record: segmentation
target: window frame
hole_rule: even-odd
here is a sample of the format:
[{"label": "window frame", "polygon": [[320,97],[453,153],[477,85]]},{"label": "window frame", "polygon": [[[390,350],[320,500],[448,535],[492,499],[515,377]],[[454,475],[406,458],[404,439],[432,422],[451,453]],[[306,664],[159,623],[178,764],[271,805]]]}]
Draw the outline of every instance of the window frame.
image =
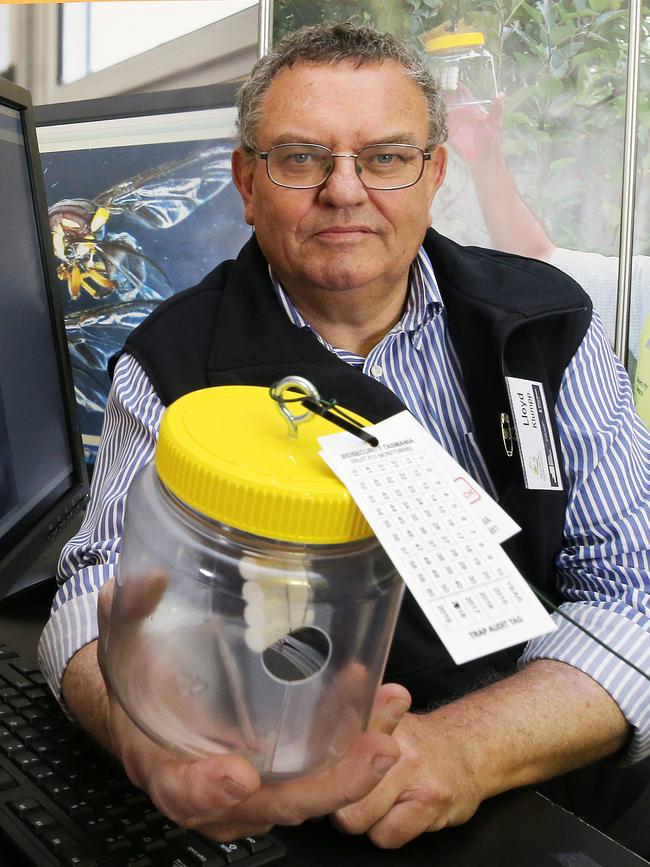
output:
[{"label": "window frame", "polygon": [[258,6],[254,6],[104,69],[69,84],[59,83],[59,3],[43,3],[39,4],[20,4],[12,8],[12,40],[17,82],[30,90],[34,104],[42,104],[94,98],[122,93],[143,92],[218,83],[225,81],[243,79],[250,71],[257,58]]}]

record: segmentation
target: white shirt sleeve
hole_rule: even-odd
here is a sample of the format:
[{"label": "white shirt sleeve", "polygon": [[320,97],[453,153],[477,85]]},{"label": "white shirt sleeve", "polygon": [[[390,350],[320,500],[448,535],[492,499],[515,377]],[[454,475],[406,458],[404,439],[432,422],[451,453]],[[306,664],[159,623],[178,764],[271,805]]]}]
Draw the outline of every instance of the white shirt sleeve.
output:
[{"label": "white shirt sleeve", "polygon": [[[551,264],[566,273],[579,283],[591,297],[596,311],[602,320],[607,338],[610,344],[614,344],[618,279],[618,258],[595,253],[556,248],[549,260]],[[650,314],[650,257],[639,255],[632,257],[630,317],[629,348],[636,356],[638,352],[641,329],[645,320]]]},{"label": "white shirt sleeve", "polygon": [[82,647],[98,637],[97,610],[98,591],[103,584],[115,576],[120,547],[124,507],[127,491],[136,473],[152,459],[160,421],[164,408],[144,371],[130,355],[122,355],[116,367],[112,386],[107,403],[101,440],[92,480],[90,503],[82,525],[77,534],[64,546],[59,563],[59,589],[54,599],[50,617],[39,641],[39,663],[55,696],[60,697],[63,674],[70,659]]}]

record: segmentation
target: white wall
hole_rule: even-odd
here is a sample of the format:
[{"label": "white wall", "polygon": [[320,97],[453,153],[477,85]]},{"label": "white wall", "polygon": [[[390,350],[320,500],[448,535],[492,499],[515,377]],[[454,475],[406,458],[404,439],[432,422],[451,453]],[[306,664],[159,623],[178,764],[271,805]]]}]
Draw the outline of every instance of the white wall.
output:
[{"label": "white wall", "polygon": [[10,41],[10,10],[6,5],[0,8],[0,72],[6,70],[9,66],[11,62]]}]

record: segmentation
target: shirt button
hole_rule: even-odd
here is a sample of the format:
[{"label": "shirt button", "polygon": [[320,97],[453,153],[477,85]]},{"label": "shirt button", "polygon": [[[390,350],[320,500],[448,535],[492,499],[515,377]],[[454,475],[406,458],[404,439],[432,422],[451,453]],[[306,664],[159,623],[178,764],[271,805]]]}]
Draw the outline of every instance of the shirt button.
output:
[{"label": "shirt button", "polygon": [[372,376],[378,379],[379,378],[383,375],[383,371],[382,367],[378,364],[374,364],[371,368],[371,372]]}]

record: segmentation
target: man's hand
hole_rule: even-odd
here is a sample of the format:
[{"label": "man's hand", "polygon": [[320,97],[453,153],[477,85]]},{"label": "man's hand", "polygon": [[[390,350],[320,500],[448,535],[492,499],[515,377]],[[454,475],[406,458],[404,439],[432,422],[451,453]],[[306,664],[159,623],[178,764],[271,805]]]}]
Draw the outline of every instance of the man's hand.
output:
[{"label": "man's hand", "polygon": [[437,728],[435,713],[428,715],[406,714],[395,731],[395,737],[400,746],[401,756],[380,784],[361,801],[337,811],[333,821],[343,831],[354,834],[367,833],[374,843],[383,848],[398,848],[424,831],[436,831],[448,826],[462,824],[472,816],[486,795],[476,777],[476,768],[466,748],[466,740],[460,731],[460,738],[452,740],[444,727]]},{"label": "man's hand", "polygon": [[400,758],[377,787],[360,801],[337,811],[333,821],[347,833],[366,833],[379,847],[397,848],[424,831],[433,831],[468,821],[483,800],[501,792],[557,776],[620,750],[629,736],[629,728],[618,706],[601,686],[580,671],[559,661],[537,660],[511,676],[458,699],[425,715],[406,715],[393,733],[401,749]]},{"label": "man's hand", "polygon": [[[260,834],[275,824],[296,825],[309,818],[332,813],[367,797],[399,757],[399,745],[390,735],[410,704],[408,692],[398,685],[384,685],[378,690],[368,731],[360,736],[346,756],[330,769],[285,782],[263,785],[254,767],[240,755],[228,754],[197,760],[180,758],[152,741],[134,725],[107,689],[97,662],[96,643],[78,652],[69,664],[64,680],[64,695],[73,714],[122,761],[131,780],[148,793],[158,808],[177,824],[223,841],[249,834]],[[112,601],[112,586],[107,585],[100,595],[100,641],[107,624]],[[142,604],[155,606],[156,593],[152,592]]]}]

